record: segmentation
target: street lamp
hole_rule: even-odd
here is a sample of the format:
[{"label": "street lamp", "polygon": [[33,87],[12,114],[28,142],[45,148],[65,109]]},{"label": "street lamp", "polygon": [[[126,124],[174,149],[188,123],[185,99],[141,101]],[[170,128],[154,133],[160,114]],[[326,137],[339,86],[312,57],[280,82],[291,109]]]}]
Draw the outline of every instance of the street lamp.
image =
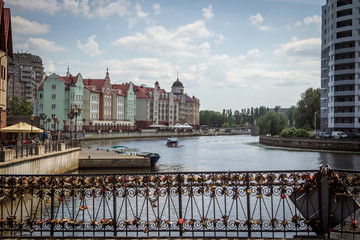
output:
[{"label": "street lamp", "polygon": [[77,117],[81,115],[82,109],[78,107],[77,103],[74,107],[75,108],[71,108],[70,113],[68,115],[69,119],[74,119],[75,117],[75,140],[77,137]]},{"label": "street lamp", "polygon": [[318,113],[317,110],[314,114],[314,129],[315,127],[314,133],[316,136],[316,114]]},{"label": "street lamp", "polygon": [[83,118],[82,120],[83,124],[82,127],[83,133],[85,131],[84,127],[86,120],[86,118]]},{"label": "street lamp", "polygon": [[36,116],[32,115],[31,116],[30,118],[31,122],[31,134],[30,135],[32,136],[33,125],[34,117]]},{"label": "street lamp", "polygon": [[54,131],[56,131],[56,129],[57,117],[55,117],[53,118],[54,124]]}]

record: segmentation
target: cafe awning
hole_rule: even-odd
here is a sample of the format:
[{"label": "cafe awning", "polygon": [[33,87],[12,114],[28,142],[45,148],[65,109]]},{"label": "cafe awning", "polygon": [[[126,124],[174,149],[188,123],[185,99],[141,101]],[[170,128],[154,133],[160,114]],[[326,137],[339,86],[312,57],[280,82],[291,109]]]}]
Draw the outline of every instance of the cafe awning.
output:
[{"label": "cafe awning", "polygon": [[14,125],[3,128],[0,129],[0,132],[24,133],[28,133],[32,132],[35,133],[39,133],[43,132],[43,129],[38,128],[29,124],[22,122],[15,124]]}]

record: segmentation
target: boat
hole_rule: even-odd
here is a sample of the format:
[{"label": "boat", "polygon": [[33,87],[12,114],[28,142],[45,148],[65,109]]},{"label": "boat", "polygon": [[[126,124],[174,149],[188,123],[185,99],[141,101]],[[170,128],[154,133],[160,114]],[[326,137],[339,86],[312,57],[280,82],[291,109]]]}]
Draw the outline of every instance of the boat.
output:
[{"label": "boat", "polygon": [[159,161],[160,157],[160,155],[156,153],[144,152],[140,152],[142,153],[137,153],[137,156],[141,156],[143,157],[150,158],[151,166],[155,166],[158,161]]},{"label": "boat", "polygon": [[177,147],[178,145],[178,139],[174,137],[171,137],[167,139],[167,141],[166,145],[169,147]]},{"label": "boat", "polygon": [[149,158],[151,163],[151,166],[155,166],[158,161],[159,161],[160,157],[161,156],[157,153],[145,152],[138,152],[138,150],[136,149],[131,149],[125,146],[112,146],[111,148],[114,152],[122,154],[135,155],[137,156]]}]

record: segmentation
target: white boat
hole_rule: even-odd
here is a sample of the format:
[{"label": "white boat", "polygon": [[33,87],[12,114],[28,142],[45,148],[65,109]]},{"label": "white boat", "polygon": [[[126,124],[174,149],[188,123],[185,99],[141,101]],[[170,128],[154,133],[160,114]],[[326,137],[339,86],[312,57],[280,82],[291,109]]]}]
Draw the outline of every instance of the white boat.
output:
[{"label": "white boat", "polygon": [[171,137],[167,139],[167,141],[166,145],[169,147],[177,147],[178,145],[178,139],[174,137]]}]

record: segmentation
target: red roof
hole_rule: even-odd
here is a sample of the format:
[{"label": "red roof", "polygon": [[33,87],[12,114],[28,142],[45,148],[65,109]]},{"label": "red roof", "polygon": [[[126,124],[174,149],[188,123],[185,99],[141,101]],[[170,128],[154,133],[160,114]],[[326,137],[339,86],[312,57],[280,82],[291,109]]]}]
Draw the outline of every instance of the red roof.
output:
[{"label": "red roof", "polygon": [[[76,75],[78,76],[71,76],[73,75],[67,76],[61,76],[57,75],[58,78],[66,84],[66,86],[65,90],[69,90],[69,85],[72,83],[76,84],[78,80],[80,74]],[[50,77],[48,75],[41,84],[38,89],[39,91],[43,90],[43,85],[46,80]]]},{"label": "red roof", "polygon": [[104,79],[83,79],[84,86],[95,86],[97,90],[101,92],[103,87],[104,87],[106,80]]},{"label": "red roof", "polygon": [[97,93],[101,93],[101,91],[96,89],[96,86],[92,85],[84,85],[84,89],[85,88],[92,92]]},{"label": "red roof", "polygon": [[112,89],[113,93],[114,93],[119,96],[125,96],[125,94],[119,89]]}]

